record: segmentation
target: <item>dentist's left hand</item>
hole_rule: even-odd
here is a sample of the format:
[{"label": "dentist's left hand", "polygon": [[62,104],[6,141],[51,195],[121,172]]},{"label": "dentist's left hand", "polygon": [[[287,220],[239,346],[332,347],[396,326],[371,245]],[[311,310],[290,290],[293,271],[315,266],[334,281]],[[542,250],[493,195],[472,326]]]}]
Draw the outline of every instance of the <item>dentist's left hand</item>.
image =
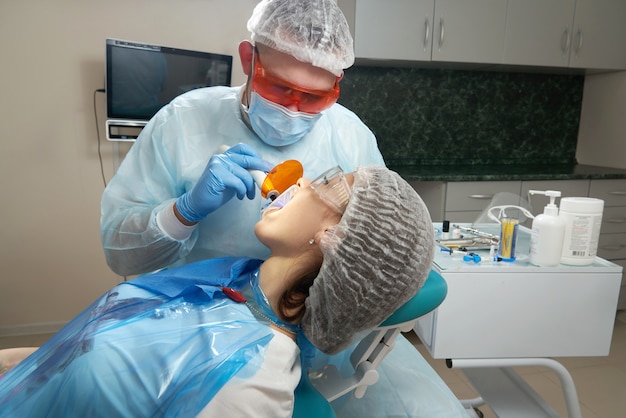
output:
[{"label": "dentist's left hand", "polygon": [[188,224],[193,224],[198,222],[230,200],[235,195],[241,200],[246,196],[252,200],[255,196],[256,188],[253,178],[248,169],[258,170],[266,172],[270,171],[272,167],[270,163],[262,159],[254,148],[241,143],[220,154],[212,156],[197,183],[187,192],[177,199],[174,206],[175,212],[181,222]]}]

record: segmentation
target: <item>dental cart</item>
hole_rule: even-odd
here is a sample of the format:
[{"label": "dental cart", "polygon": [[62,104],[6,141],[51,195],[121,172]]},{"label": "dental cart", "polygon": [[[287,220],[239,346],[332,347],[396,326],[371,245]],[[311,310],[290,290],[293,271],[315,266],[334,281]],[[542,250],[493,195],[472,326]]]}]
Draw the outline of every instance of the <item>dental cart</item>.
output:
[{"label": "dental cart", "polygon": [[[558,375],[562,388],[568,415],[573,418],[581,418],[581,412],[573,380],[566,368],[552,357],[608,356],[621,282],[621,267],[598,257],[588,266],[537,267],[530,264],[528,259],[530,235],[528,228],[520,226],[517,242],[517,260],[513,262],[490,261],[489,250],[474,251],[482,258],[479,262],[461,255],[442,252],[438,247],[433,267],[445,278],[448,285],[447,297],[438,309],[419,319],[414,329],[434,359],[445,359],[449,368],[460,368],[480,395],[479,399],[468,401],[476,404],[487,403],[498,416],[510,418],[521,417],[558,417],[557,413],[515,372],[514,367],[527,366],[547,367]],[[498,224],[472,225],[485,232],[498,234]]]}]

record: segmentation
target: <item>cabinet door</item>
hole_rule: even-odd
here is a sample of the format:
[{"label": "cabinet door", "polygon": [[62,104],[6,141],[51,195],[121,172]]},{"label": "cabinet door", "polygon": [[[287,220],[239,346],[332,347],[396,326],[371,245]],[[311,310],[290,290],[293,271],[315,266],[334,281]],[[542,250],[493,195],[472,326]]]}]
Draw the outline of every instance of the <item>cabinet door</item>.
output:
[{"label": "cabinet door", "polygon": [[575,0],[508,0],[504,54],[504,64],[552,66],[568,67],[575,5]]},{"label": "cabinet door", "polygon": [[577,0],[573,30],[572,47],[570,55],[570,66],[579,68],[596,69],[626,69],[626,1],[620,0]]},{"label": "cabinet door", "polygon": [[355,7],[355,54],[358,58],[381,59],[414,60],[431,60],[433,0],[356,0]]},{"label": "cabinet door", "polygon": [[507,0],[436,0],[434,24],[435,32],[433,41],[432,60],[437,61],[488,63],[501,63],[503,58]]}]

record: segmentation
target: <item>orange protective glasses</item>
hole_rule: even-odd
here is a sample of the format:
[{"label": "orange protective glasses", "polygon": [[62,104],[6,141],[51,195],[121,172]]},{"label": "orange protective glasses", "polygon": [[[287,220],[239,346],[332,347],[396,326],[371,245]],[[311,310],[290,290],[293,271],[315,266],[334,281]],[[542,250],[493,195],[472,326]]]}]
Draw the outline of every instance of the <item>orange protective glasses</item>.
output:
[{"label": "orange protective glasses", "polygon": [[295,104],[299,111],[312,114],[317,114],[333,105],[337,100],[340,94],[339,83],[340,76],[335,81],[333,88],[329,90],[318,90],[306,88],[293,83],[271,74],[261,64],[258,52],[255,52],[254,69],[254,73],[252,79],[252,86],[256,92],[266,99],[285,107],[288,107]]}]

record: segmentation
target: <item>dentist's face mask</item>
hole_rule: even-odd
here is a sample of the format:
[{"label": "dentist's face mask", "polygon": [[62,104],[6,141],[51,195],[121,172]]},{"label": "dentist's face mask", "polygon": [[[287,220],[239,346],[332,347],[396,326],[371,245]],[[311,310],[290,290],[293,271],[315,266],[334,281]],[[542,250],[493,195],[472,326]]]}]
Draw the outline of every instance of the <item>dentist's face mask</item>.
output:
[{"label": "dentist's face mask", "polygon": [[[263,141],[272,146],[282,146],[292,144],[301,139],[313,129],[314,125],[320,116],[320,112],[334,104],[339,96],[339,76],[330,90],[316,90],[300,86],[270,73],[261,64],[256,48],[253,57],[254,61],[253,65],[254,71],[251,84],[252,88],[249,105],[247,111],[252,128]],[[291,111],[288,106],[296,106],[299,111]]]},{"label": "dentist's face mask", "polygon": [[273,146],[284,146],[292,144],[300,140],[312,130],[316,122],[321,116],[321,114],[314,115],[302,112],[295,112],[272,102],[260,96],[257,92],[253,91],[251,94],[250,103],[247,111],[252,129],[266,144]]}]

